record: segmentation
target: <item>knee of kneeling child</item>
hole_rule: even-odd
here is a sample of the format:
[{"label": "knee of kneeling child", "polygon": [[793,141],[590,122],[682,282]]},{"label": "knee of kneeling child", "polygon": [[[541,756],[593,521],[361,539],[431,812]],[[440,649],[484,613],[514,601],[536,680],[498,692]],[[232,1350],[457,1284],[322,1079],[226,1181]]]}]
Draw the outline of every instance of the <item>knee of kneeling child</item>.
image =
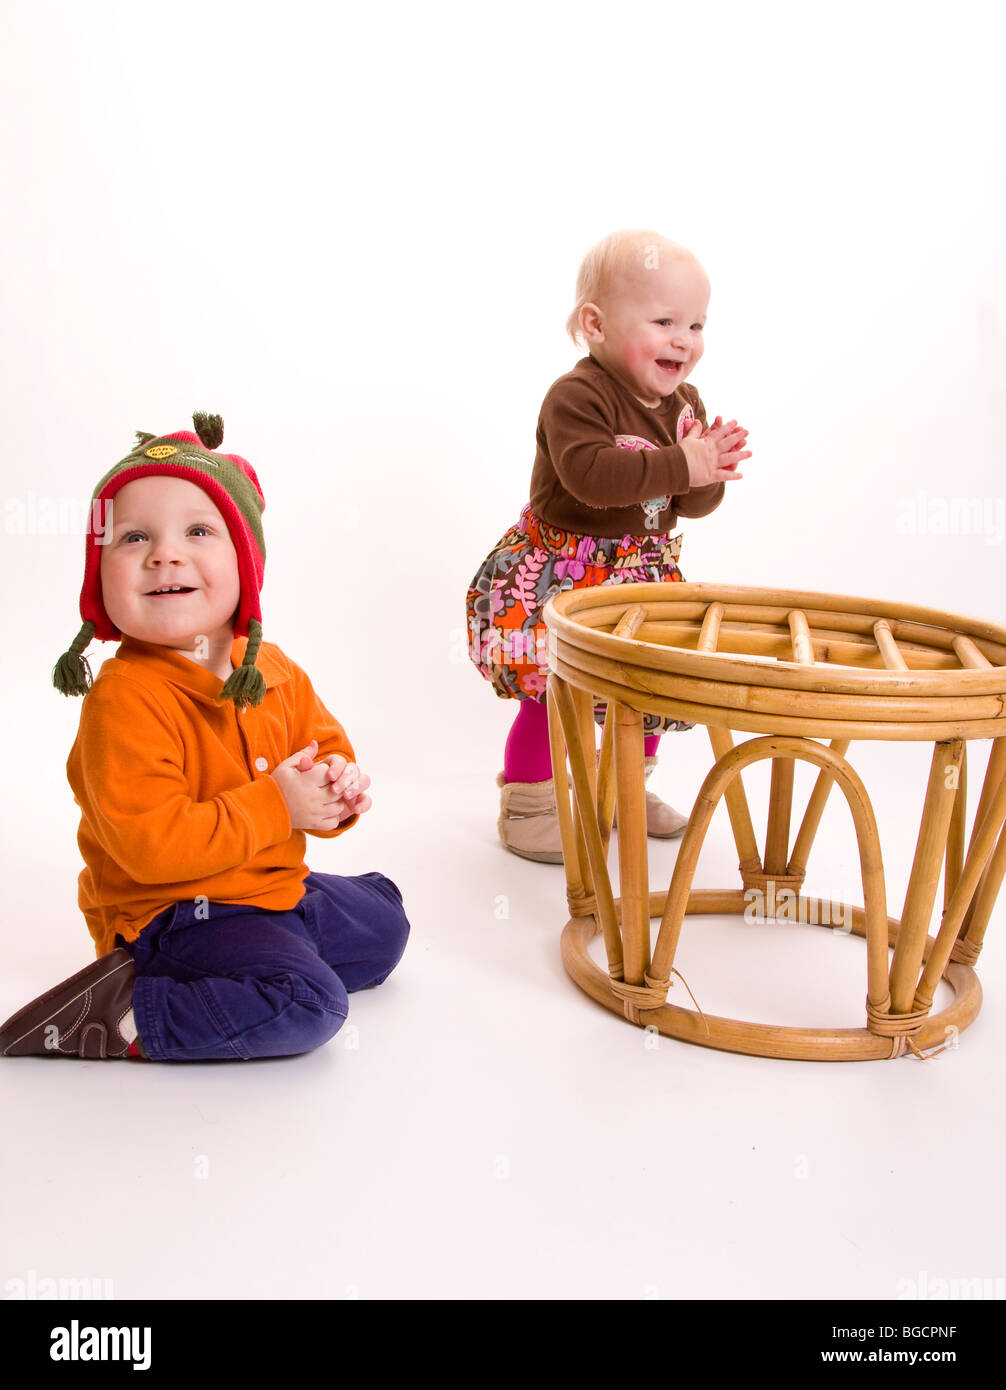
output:
[{"label": "knee of kneeling child", "polygon": [[319,959],[300,971],[291,971],[281,979],[274,979],[272,983],[280,988],[290,1005],[281,1011],[305,1052],[320,1046],[332,1038],[342,1026],[348,1014],[348,995],[340,977]]},{"label": "knee of kneeling child", "polygon": [[395,910],[389,911],[386,934],[384,940],[386,951],[385,959],[386,963],[385,978],[398,963],[404,954],[411,928],[403,906],[400,902]]},{"label": "knee of kneeling child", "polygon": [[378,977],[373,981],[374,985],[381,984],[398,963],[403,955],[411,929],[404,907],[401,892],[393,881],[378,872],[366,876],[371,879],[375,888],[387,899],[387,908],[379,915],[374,954]]},{"label": "knee of kneeling child", "polygon": [[315,997],[308,998],[295,996],[293,1001],[296,1006],[296,1021],[295,1028],[300,1051],[309,1051],[324,1045],[341,1029],[348,1015],[348,1002],[322,1001]]}]

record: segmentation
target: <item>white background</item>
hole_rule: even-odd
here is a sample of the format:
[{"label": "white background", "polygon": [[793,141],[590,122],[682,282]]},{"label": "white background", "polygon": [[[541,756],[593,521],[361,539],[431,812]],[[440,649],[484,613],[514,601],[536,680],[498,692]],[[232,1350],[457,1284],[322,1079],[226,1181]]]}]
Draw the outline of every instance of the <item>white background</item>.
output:
[{"label": "white background", "polygon": [[[78,628],[83,535],[43,531],[44,508],[87,496],[140,430],[184,429],[196,408],[225,416],[225,446],[253,462],[267,495],[264,632],[306,668],[374,778],[375,808],[351,837],[317,847],[311,866],[331,873],[380,868],[401,883],[414,927],[409,952],[387,986],[353,1005],[363,1041],[283,1065],[51,1069],[49,1060],[3,1068],[4,1104],[22,1129],[83,1093],[81,1184],[126,1180],[104,1145],[126,1087],[148,1139],[129,1132],[130,1168],[157,1172],[167,1196],[157,1272],[125,1241],[95,1248],[23,1199],[40,1172],[36,1155],[8,1153],[15,1236],[0,1275],[111,1276],[121,1296],[416,1294],[575,1296],[892,1296],[900,1278],[1002,1276],[1001,1211],[913,1244],[919,1113],[937,1124],[927,1166],[978,1164],[967,1190],[997,1204],[1002,1138],[980,1099],[1000,1055],[1005,985],[999,908],[982,963],[986,1008],[957,1054],[926,1065],[831,1067],[741,1059],[668,1042],[644,1059],[637,1034],[581,997],[560,969],[557,938],[565,914],[559,872],[511,860],[495,843],[496,775],[513,707],[494,698],[464,657],[464,591],[474,569],[526,502],[537,413],[546,388],[579,357],[563,330],[582,252],[616,226],[654,227],[696,251],[713,283],[705,358],[692,377],[710,413],[743,422],[753,454],[716,514],[685,526],[686,578],[886,597],[1003,620],[1004,127],[995,7],[982,4],[691,4],[379,5],[3,0],[0,13],[4,217],[0,221],[5,770],[0,1016],[87,961],[91,944],[75,904],[77,815],[63,772],[80,707],[51,690],[49,671]],[[693,1193],[693,1216],[662,1235],[684,1260],[651,1279],[633,1267],[631,1216],[581,1251],[582,1209],[554,1215],[567,1141],[597,1156],[584,1204],[608,1165],[632,1179],[619,1136],[652,1122],[658,1143],[686,1131],[681,1168],[659,1180]],[[277,1247],[193,1271],[176,1229],[223,1222],[242,1192],[290,1186],[294,1214],[275,1239],[294,1242],[303,1193],[323,1191],[342,1243],[315,1266]],[[889,816],[894,899],[908,871],[929,752],[903,748],[873,760],[879,817]],[[687,807],[709,760],[700,730],[662,756],[663,792]],[[189,1155],[210,1151],[195,1109],[207,1117],[232,1196],[193,1185]],[[847,887],[856,863],[838,813],[820,868]],[[735,860],[725,830],[703,855],[704,883],[731,882]],[[954,501],[979,507],[988,533],[933,527]],[[761,971],[751,962],[736,1012],[767,1020]],[[859,1027],[864,961],[851,943],[850,1010],[833,1021]],[[798,974],[774,1006],[821,1023],[824,998],[800,1012]],[[795,1156],[821,1150],[815,1182],[794,1186]],[[319,1106],[359,1127],[317,1130]],[[380,1186],[384,1205],[352,1196],[359,1184]],[[878,1115],[895,1161],[876,1155]],[[870,1202],[887,1213],[881,1251]],[[699,1001],[716,1001],[716,962]],[[454,1239],[430,1255],[446,1219]]]}]

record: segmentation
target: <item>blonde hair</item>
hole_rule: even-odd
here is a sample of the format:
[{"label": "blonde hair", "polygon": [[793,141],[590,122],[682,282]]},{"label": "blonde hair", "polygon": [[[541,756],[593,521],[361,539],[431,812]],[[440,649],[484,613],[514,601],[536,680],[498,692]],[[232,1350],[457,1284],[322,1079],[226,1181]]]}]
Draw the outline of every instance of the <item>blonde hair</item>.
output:
[{"label": "blonde hair", "polygon": [[586,304],[599,302],[626,271],[632,268],[656,269],[662,252],[676,259],[696,260],[692,252],[653,230],[626,229],[613,232],[591,247],[584,257],[579,269],[576,285],[576,303],[566,322],[566,330],[577,345],[581,345],[582,335],[579,323],[580,312]]}]

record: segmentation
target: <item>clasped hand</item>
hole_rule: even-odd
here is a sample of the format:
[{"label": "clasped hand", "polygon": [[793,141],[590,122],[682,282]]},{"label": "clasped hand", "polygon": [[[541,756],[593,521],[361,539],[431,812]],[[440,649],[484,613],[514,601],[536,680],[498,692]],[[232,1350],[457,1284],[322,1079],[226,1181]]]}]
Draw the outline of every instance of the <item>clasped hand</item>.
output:
[{"label": "clasped hand", "polygon": [[680,442],[688,464],[690,485],[695,488],[722,481],[739,480],[744,476],[735,470],[740,462],[751,457],[751,451],[743,449],[749,431],[737,425],[736,419],[725,424],[718,415],[713,423],[703,434],[700,420],[693,421]]},{"label": "clasped hand", "polygon": [[370,809],[373,800],[366,794],[371,778],[341,755],[334,754],[315,762],[314,757],[319,745],[313,739],[308,746],[277,765],[272,774],[278,784],[287,804],[293,829],[314,830],[332,830],[349,818]]}]

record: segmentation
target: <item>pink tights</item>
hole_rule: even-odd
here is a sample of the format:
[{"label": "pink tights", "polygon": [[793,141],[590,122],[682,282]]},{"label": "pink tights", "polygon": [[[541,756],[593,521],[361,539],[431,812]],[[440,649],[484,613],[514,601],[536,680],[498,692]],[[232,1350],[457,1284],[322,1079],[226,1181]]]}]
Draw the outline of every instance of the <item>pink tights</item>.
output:
[{"label": "pink tights", "polygon": [[[552,776],[546,704],[531,700],[522,700],[506,743],[504,757],[504,777],[507,782],[537,782],[549,780]],[[644,738],[645,756],[655,756],[660,740],[660,734]]]}]

